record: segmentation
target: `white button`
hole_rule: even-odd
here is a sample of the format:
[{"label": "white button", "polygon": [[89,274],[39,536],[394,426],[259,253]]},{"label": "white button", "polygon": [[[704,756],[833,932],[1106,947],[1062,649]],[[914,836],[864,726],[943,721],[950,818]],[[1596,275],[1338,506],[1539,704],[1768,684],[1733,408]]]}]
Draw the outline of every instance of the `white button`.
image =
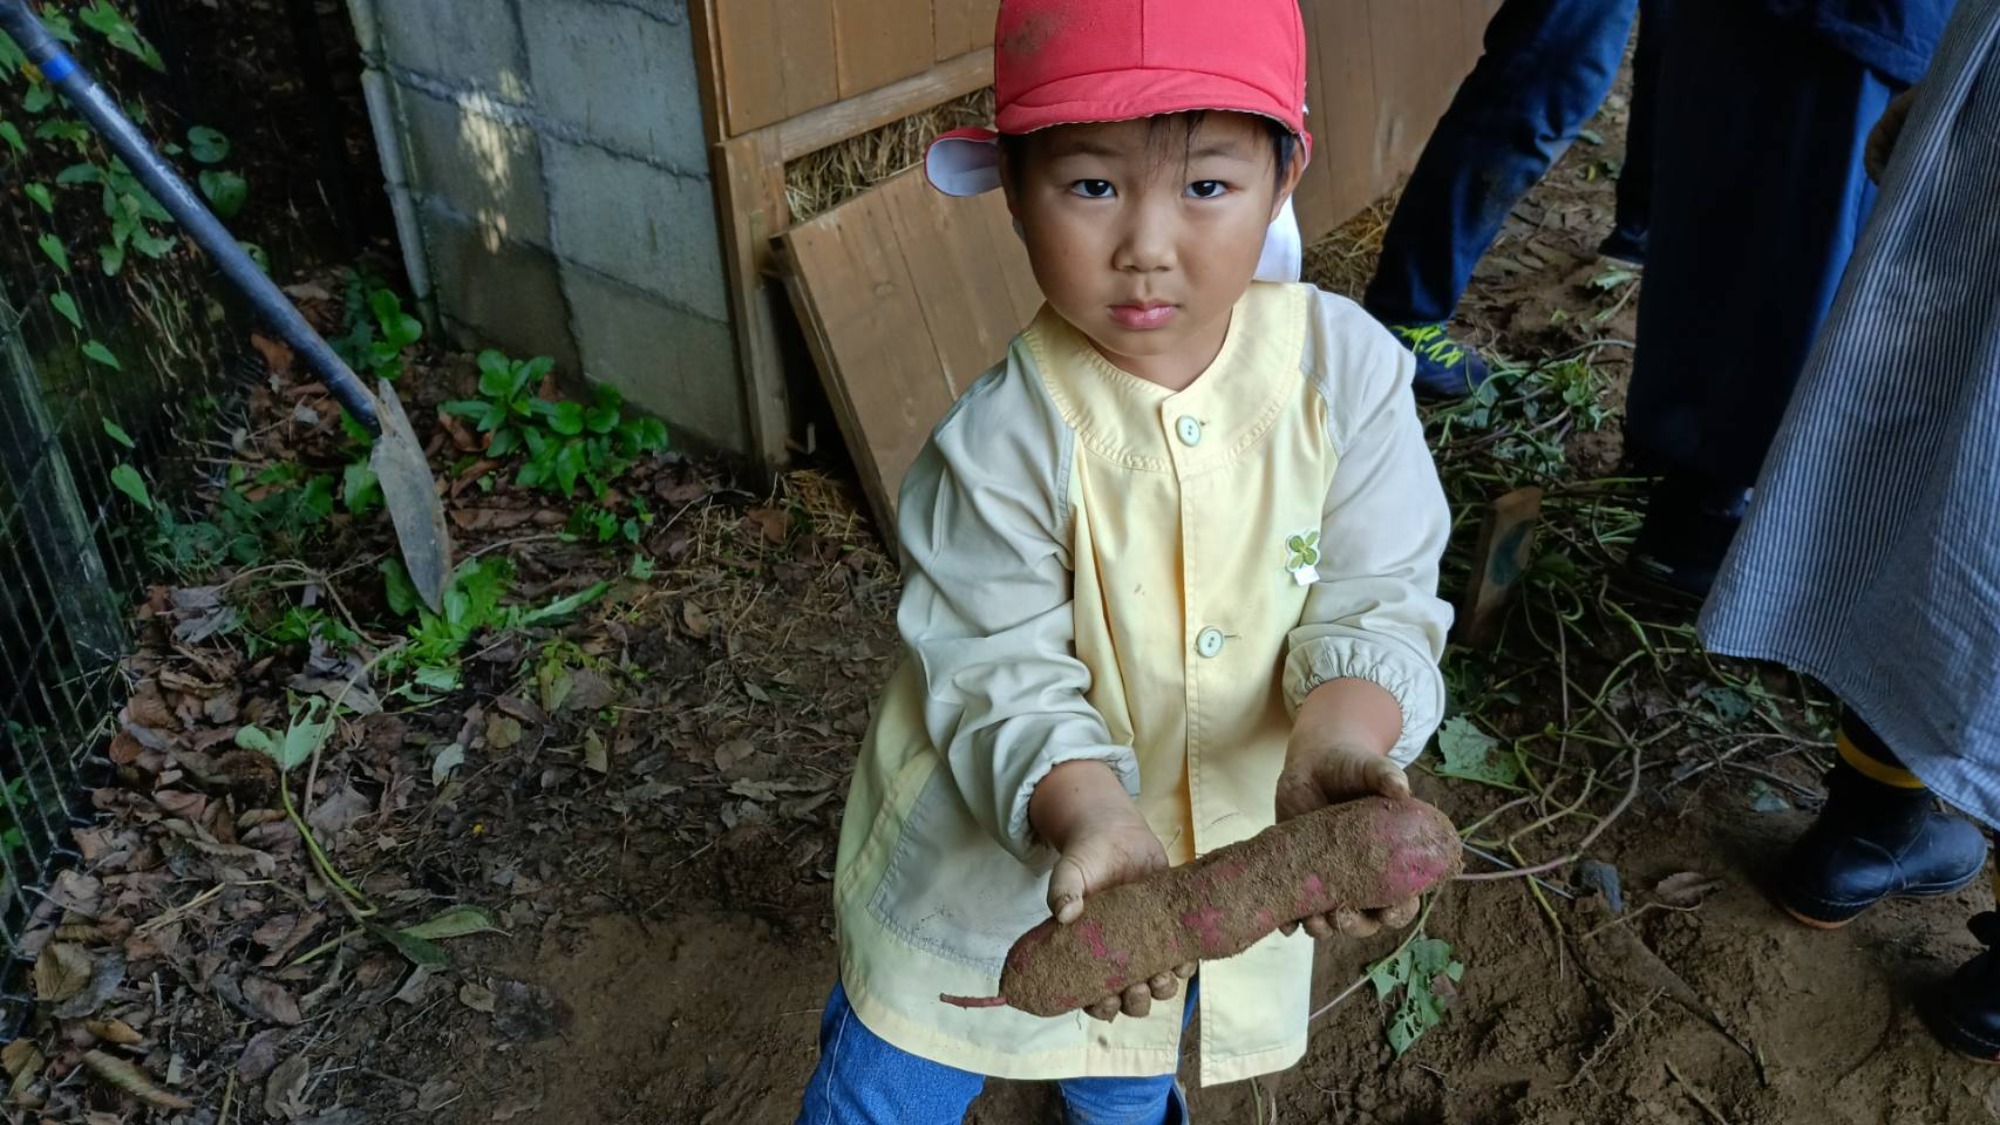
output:
[{"label": "white button", "polygon": [[1196,640],[1196,651],[1202,658],[1214,658],[1222,652],[1225,640],[1224,634],[1218,629],[1212,627],[1201,630]]},{"label": "white button", "polygon": [[1190,447],[1197,446],[1201,441],[1203,432],[1200,422],[1190,416],[1183,416],[1176,422],[1176,429],[1178,437],[1183,444]]}]

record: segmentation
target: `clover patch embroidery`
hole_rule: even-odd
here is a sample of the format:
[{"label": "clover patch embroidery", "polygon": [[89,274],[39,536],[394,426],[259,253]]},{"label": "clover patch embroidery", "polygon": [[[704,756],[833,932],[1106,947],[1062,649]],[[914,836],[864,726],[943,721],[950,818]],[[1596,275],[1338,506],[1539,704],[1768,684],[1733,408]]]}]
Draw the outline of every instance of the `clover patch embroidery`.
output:
[{"label": "clover patch embroidery", "polygon": [[1285,542],[1286,571],[1297,585],[1302,587],[1311,585],[1321,580],[1316,566],[1320,560],[1320,531],[1310,530],[1291,535]]}]

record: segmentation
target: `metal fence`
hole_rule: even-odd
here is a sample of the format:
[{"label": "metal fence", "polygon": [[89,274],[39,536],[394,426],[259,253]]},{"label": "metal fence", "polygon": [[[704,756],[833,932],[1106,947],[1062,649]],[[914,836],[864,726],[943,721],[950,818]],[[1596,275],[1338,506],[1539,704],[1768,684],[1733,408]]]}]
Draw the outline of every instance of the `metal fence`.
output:
[{"label": "metal fence", "polygon": [[[74,831],[90,814],[88,787],[108,783],[112,765],[104,755],[128,691],[120,663],[132,645],[127,613],[144,595],[163,518],[191,502],[202,479],[228,460],[227,419],[256,361],[245,321],[196,253],[64,104],[27,68],[0,64],[0,436],[0,955],[0,1034],[31,1010],[20,967],[56,914],[42,890],[64,862],[74,859]],[[102,0],[36,4],[74,38],[73,52],[117,93],[150,136],[179,146],[183,170],[227,176],[232,168],[214,135],[194,133],[185,85],[167,82],[155,59],[141,59],[144,34],[123,41]],[[129,31],[172,20],[172,0],[128,0],[119,10]],[[300,4],[288,4],[274,19],[297,19]],[[308,82],[307,94],[324,93],[324,83]]]}]

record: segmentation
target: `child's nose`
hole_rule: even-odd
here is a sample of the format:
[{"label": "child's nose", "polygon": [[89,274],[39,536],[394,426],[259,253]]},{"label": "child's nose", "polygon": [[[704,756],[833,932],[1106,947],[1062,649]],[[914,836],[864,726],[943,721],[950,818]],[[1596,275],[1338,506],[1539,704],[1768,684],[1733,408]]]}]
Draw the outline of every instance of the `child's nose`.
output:
[{"label": "child's nose", "polygon": [[1173,216],[1169,207],[1143,205],[1133,209],[1122,235],[1114,264],[1123,273],[1149,273],[1170,270],[1175,267],[1177,255]]}]

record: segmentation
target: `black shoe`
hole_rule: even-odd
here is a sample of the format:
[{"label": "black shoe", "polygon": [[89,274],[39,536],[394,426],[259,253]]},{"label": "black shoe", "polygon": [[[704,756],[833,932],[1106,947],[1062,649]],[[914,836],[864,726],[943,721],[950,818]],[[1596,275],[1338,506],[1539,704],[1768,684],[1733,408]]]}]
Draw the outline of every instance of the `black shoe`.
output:
[{"label": "black shoe", "polygon": [[1671,475],[1658,482],[1649,501],[1646,517],[1628,555],[1627,569],[1646,583],[1699,600],[1707,597],[1747,508],[1751,492],[1746,489],[1711,485],[1682,476]]},{"label": "black shoe", "polygon": [[1647,258],[1648,240],[1644,234],[1635,234],[1622,229],[1614,229],[1599,246],[1598,255],[1606,264],[1636,272],[1643,270]]},{"label": "black shoe", "polygon": [[2000,914],[1988,912],[1974,916],[1968,928],[1988,949],[1961,967],[1921,1008],[1934,1034],[1951,1050],[1986,1063],[2000,1063],[2000,960],[1993,947],[2000,944]]},{"label": "black shoe", "polygon": [[[1828,776],[1829,798],[1818,819],[1793,848],[1779,879],[1778,903],[1799,921],[1819,929],[1840,928],[1883,899],[1940,896],[1960,891],[1978,877],[1986,862],[1985,834],[1969,820],[1938,810],[1929,789],[1907,789],[1881,784],[1842,762]],[[1993,993],[1996,1019],[2000,1019],[2000,988]]]}]

